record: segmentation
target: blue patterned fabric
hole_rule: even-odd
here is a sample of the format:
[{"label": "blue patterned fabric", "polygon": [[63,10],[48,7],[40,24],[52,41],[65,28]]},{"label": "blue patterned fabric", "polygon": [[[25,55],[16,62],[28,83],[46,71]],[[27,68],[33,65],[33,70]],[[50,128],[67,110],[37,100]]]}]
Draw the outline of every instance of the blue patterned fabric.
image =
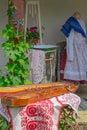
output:
[{"label": "blue patterned fabric", "polygon": [[68,37],[72,29],[77,32],[82,34],[83,37],[86,37],[86,35],[83,29],[80,24],[76,19],[77,18],[71,17],[65,22],[66,23],[62,26],[61,30],[63,34],[67,37]]}]

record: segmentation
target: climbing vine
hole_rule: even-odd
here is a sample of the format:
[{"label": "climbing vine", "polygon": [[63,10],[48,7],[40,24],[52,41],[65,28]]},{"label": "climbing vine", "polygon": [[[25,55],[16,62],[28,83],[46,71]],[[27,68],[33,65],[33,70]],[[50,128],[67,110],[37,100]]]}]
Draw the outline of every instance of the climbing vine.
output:
[{"label": "climbing vine", "polygon": [[[8,63],[6,63],[5,67],[6,73],[4,76],[3,73],[1,73],[0,78],[0,85],[1,87],[12,86],[27,84],[31,83],[30,82],[27,78],[29,73],[29,61],[25,54],[28,50],[30,48],[29,43],[25,43],[24,40],[24,34],[18,30],[14,30],[14,27],[12,23],[10,21],[9,24],[8,24],[4,27],[2,31],[2,35],[4,39],[4,43],[2,43],[2,50],[4,51],[5,57],[9,59]],[[16,8],[12,0],[9,0],[9,3],[10,5],[7,12],[9,19],[14,18],[15,14],[14,15],[14,11]]]}]

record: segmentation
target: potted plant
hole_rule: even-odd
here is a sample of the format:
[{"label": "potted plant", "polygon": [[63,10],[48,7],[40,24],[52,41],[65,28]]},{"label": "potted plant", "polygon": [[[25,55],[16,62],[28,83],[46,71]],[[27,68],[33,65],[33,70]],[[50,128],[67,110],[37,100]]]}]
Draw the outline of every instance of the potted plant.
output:
[{"label": "potted plant", "polygon": [[32,43],[36,45],[36,43],[37,45],[40,37],[39,32],[37,27],[31,27],[28,29],[27,27],[27,31],[26,36],[27,40],[31,41]]}]

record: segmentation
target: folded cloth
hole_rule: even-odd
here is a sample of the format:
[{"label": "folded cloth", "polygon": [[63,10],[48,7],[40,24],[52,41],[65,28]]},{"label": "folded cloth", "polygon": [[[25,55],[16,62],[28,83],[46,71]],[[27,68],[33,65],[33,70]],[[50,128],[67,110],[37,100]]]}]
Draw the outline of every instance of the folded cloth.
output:
[{"label": "folded cloth", "polygon": [[7,107],[2,106],[2,104],[0,104],[0,115],[5,118],[9,123],[10,121],[10,116],[9,116]]},{"label": "folded cloth", "polygon": [[59,123],[60,119],[60,115],[62,110],[65,105],[69,105],[77,112],[79,104],[80,104],[80,99],[77,95],[70,93],[69,94],[65,94],[60,96],[54,97],[50,99],[45,100],[38,102],[37,102],[33,104],[28,104],[28,105],[24,107],[10,108],[10,107],[8,108],[9,114],[11,120],[12,128],[13,126],[12,130],[58,130]]},{"label": "folded cloth", "polygon": [[80,24],[78,20],[72,16],[72,17],[69,18],[62,27],[61,30],[66,37],[68,37],[72,29],[76,32],[81,33],[83,37],[86,37],[85,31],[83,29]]},{"label": "folded cloth", "polygon": [[57,97],[58,99],[59,100],[63,103],[61,104],[66,104],[71,106],[73,110],[75,110],[78,114],[77,110],[78,112],[78,108],[81,102],[81,101],[80,97],[73,93],[67,93],[69,94],[65,94]]}]

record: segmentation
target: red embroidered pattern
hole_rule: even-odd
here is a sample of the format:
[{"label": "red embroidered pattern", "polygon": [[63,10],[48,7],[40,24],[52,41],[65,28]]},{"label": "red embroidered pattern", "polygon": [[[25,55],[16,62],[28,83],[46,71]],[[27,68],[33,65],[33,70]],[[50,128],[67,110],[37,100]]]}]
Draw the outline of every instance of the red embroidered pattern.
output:
[{"label": "red embroidered pattern", "polygon": [[25,107],[20,109],[19,114],[21,117],[21,127],[22,129],[20,130],[52,130],[53,123],[52,116],[54,113],[53,103],[49,100],[45,100],[45,101],[38,102],[34,104],[30,105],[28,105]]}]

